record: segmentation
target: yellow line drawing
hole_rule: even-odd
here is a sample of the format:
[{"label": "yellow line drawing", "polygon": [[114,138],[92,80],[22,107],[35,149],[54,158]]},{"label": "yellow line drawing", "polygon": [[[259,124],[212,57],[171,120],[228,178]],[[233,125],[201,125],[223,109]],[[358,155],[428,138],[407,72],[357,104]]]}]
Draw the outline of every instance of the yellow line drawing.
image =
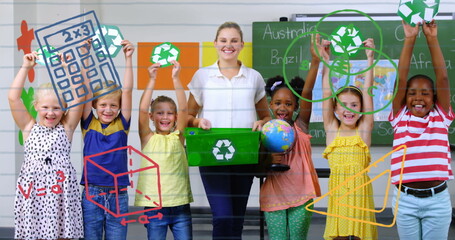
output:
[{"label": "yellow line drawing", "polygon": [[[342,183],[325,194],[312,202],[305,207],[306,210],[324,215],[341,218],[358,222],[384,227],[391,227],[395,225],[398,206],[399,201],[396,202],[393,212],[394,212],[393,217],[394,216],[391,224],[385,224],[348,217],[316,210],[308,208],[315,204],[321,200],[327,197],[337,190],[345,185],[350,181],[363,174],[370,171],[370,168],[377,167],[378,162],[383,162],[385,158],[389,156],[393,153],[402,149],[403,149],[403,156],[401,162],[400,176],[398,185],[401,190],[405,159],[407,148],[405,145],[401,145],[380,158],[368,166],[368,167],[347,179]],[[378,213],[384,211],[386,206],[389,190],[391,184],[387,184],[386,191],[382,208],[378,210],[372,209],[368,209],[360,207],[339,203],[340,200],[351,194],[357,190],[371,183],[376,180],[380,177],[388,173],[388,182],[390,182],[391,174],[391,170],[387,169],[379,174],[375,177],[369,181],[346,193],[340,197],[335,200],[335,204],[346,207],[351,208]],[[397,200],[400,197],[401,191],[398,191],[397,196]]]}]

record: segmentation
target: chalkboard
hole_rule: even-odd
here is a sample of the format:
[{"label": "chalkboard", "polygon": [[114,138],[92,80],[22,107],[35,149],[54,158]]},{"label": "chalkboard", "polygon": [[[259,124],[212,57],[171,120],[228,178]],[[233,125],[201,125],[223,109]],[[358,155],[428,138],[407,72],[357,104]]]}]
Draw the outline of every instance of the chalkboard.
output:
[{"label": "chalkboard", "polygon": [[[316,30],[316,22],[253,22],[253,68],[260,72],[265,79],[278,75],[283,75],[283,60],[285,64],[285,75],[290,79],[298,75],[305,78],[307,73],[303,67],[303,62],[311,60],[310,47],[310,37],[303,37],[293,42],[299,35]],[[398,60],[403,44],[404,36],[401,21],[382,21],[374,23],[370,21],[323,21],[317,26],[317,30],[326,38],[341,25],[354,24],[362,34],[363,38],[374,38],[377,49],[381,51],[392,59]],[[445,59],[450,79],[455,77],[455,20],[438,20],[438,26],[439,40]],[[427,75],[434,79],[434,71],[424,34],[420,32],[414,50],[411,62],[410,76],[418,73]],[[391,145],[393,140],[393,130],[387,119],[375,120],[372,136],[372,145]],[[309,126],[313,144],[325,144],[325,134],[322,122],[312,121]],[[455,144],[455,127],[450,127],[449,132],[450,143]],[[455,108],[455,83],[451,79],[452,105]],[[364,49],[355,58],[349,58],[355,60],[365,59]],[[376,58],[386,59],[386,57],[375,54]],[[380,37],[382,31],[382,51]],[[289,46],[288,55],[284,57]],[[313,104],[314,111],[317,104]]]}]

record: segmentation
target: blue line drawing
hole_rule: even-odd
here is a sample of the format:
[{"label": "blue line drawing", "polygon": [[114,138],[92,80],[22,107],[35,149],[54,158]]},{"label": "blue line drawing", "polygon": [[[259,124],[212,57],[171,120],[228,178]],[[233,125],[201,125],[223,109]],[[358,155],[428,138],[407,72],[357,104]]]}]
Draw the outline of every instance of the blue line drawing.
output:
[{"label": "blue line drawing", "polygon": [[[56,56],[45,63],[47,69],[60,105],[64,111],[68,109],[93,100],[121,88],[121,81],[110,54],[104,37],[95,39],[96,33],[96,29],[100,29],[100,24],[94,10],[89,12],[72,17],[39,29],[34,32],[41,51],[47,46],[54,46],[53,51],[57,51],[63,54],[63,58],[67,60],[69,72],[68,74],[64,71],[61,65],[60,59]],[[116,84],[116,88],[97,96],[73,105],[68,104],[77,97],[83,97],[94,91],[96,87],[98,91],[112,84],[112,82]],[[87,70],[87,76],[90,81],[89,86],[82,85],[74,89],[72,85],[80,83],[83,79],[81,73],[82,68]],[[81,43],[89,38],[93,38],[92,47],[88,53],[79,50],[84,47]]]}]

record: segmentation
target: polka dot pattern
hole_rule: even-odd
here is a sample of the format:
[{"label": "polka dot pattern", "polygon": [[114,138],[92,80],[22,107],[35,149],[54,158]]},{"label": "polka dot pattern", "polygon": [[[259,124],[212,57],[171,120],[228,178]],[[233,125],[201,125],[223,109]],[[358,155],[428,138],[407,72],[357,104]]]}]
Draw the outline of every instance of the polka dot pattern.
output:
[{"label": "polka dot pattern", "polygon": [[[350,207],[349,206],[354,206],[366,209],[374,209],[373,192],[371,184],[366,185],[344,197],[340,198],[350,191],[363,184],[371,180],[366,173],[344,184],[347,179],[368,167],[370,163],[370,153],[368,147],[363,141],[359,135],[345,137],[337,136],[331,144],[324,151],[323,156],[328,159],[331,172],[329,179],[329,191],[342,184],[344,185],[332,193],[329,197],[327,210],[329,214],[334,214],[354,219],[375,222],[375,213]],[[338,236],[348,236],[353,235],[365,240],[377,239],[377,231],[376,226],[369,224],[338,217],[331,216],[327,216],[326,226],[324,236],[325,239],[331,239]],[[345,206],[338,205],[342,204],[349,205]]]},{"label": "polka dot pattern", "polygon": [[69,238],[78,238],[83,237],[82,212],[81,208],[79,188],[76,177],[76,172],[70,161],[71,144],[65,132],[64,127],[60,124],[53,128],[49,128],[35,123],[28,138],[24,144],[25,158],[18,177],[14,209],[15,219],[15,239],[46,239]]}]

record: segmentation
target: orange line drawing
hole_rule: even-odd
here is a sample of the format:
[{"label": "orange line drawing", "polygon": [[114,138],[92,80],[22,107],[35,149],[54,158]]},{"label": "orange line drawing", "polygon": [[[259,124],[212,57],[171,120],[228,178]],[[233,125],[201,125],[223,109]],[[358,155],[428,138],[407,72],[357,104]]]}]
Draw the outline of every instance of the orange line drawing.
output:
[{"label": "orange line drawing", "polygon": [[[367,172],[369,172],[372,167],[377,167],[377,164],[382,161],[393,153],[402,149],[403,149],[403,156],[401,162],[400,176],[398,185],[400,190],[402,185],[402,180],[404,169],[404,165],[407,148],[404,144],[395,149],[391,151],[380,158],[368,166],[368,167],[347,179],[342,183],[325,194],[312,202],[305,207],[306,210],[324,215],[341,218],[358,222],[370,224],[383,227],[391,227],[395,225],[398,206],[399,201],[396,202],[393,212],[394,212],[393,217],[394,216],[391,224],[385,224],[353,218],[311,209],[309,208],[313,205],[325,198],[357,177],[362,175]],[[384,198],[384,202],[382,208],[378,210],[372,209],[368,209],[351,205],[339,203],[340,200],[351,194],[357,190],[373,182],[382,176],[388,173],[388,182],[390,182],[391,174],[391,170],[387,169],[379,174],[375,177],[369,181],[361,185],[339,197],[335,200],[335,204],[346,207],[351,208],[378,213],[385,210],[389,191],[391,184],[387,184],[386,192]],[[397,198],[399,199],[401,192],[402,191],[398,191]]]}]

